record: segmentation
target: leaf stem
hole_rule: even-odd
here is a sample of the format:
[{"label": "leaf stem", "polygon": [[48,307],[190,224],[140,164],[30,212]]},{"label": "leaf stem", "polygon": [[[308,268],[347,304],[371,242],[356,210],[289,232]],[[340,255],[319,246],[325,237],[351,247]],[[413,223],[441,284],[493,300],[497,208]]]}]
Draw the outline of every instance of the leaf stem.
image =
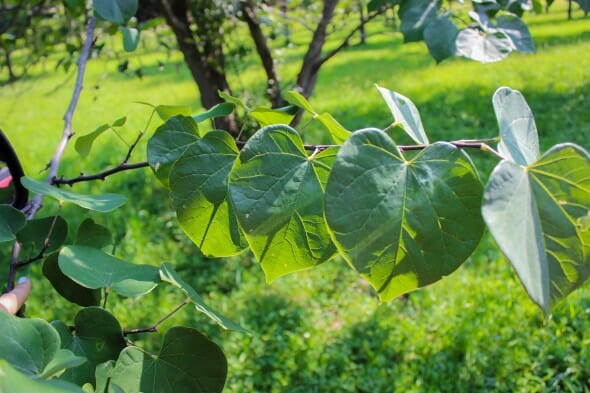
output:
[{"label": "leaf stem", "polygon": [[129,335],[150,332],[157,332],[157,328],[165,321],[171,317],[190,302],[187,298],[186,300],[156,322],[153,326],[149,327],[141,328],[137,328],[123,331],[123,335],[125,336]]}]

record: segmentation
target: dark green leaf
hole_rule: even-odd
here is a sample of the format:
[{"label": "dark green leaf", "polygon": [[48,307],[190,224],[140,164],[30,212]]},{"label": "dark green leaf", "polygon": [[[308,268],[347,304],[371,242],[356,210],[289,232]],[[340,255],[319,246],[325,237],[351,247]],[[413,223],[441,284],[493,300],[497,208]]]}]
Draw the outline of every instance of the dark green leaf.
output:
[{"label": "dark green leaf", "polygon": [[410,99],[396,92],[381,87],[377,85],[377,88],[386,102],[394,118],[395,122],[400,124],[409,136],[417,143],[427,145],[429,142],[422,123],[418,109]]},{"label": "dark green leaf", "polygon": [[[26,226],[17,234],[17,238],[21,246],[21,257],[26,258],[30,258],[38,255],[42,250],[46,255],[57,250],[64,243],[67,236],[68,230],[67,223],[61,216],[55,217],[47,217],[39,219],[35,219],[27,222]],[[47,248],[43,250],[47,239]],[[51,234],[49,240],[47,237],[51,230]]]},{"label": "dark green leaf", "polygon": [[62,272],[78,284],[90,289],[107,288],[111,289],[123,296],[129,297],[142,295],[151,291],[159,281],[158,270],[155,266],[131,264],[109,255],[98,249],[84,246],[66,246],[59,252],[59,266]]},{"label": "dark green leaf", "polygon": [[276,125],[264,128],[257,132],[242,149],[230,175],[230,194],[235,207],[238,220],[254,253],[261,264],[269,282],[285,274],[315,266],[329,259],[335,251],[323,219],[323,191],[320,179],[330,170],[319,160],[314,160],[307,156],[300,138],[296,131],[287,126]]},{"label": "dark green leaf", "polygon": [[18,210],[9,205],[0,205],[0,242],[12,241],[16,239],[16,233],[25,226],[26,222],[25,215]]},{"label": "dark green leaf", "polygon": [[77,304],[83,307],[94,306],[100,305],[101,297],[101,289],[89,289],[78,284],[62,273],[58,263],[58,253],[54,253],[46,258],[43,264],[43,273],[57,292],[63,297],[69,301]]},{"label": "dark green leaf", "polygon": [[371,283],[383,301],[388,301],[402,294],[437,281],[456,270],[473,251],[479,242],[484,229],[479,210],[482,194],[482,187],[469,157],[462,151],[447,143],[434,143],[409,160],[404,157],[386,134],[375,128],[355,132],[339,151],[327,184],[325,201],[326,219],[339,251],[357,271]]},{"label": "dark green leaf", "polygon": [[156,356],[152,355],[135,347],[128,347],[121,354],[111,375],[110,383],[119,387],[126,393],[214,393],[222,391],[227,377],[227,360],[219,347],[196,330],[183,327],[173,327],[166,333],[160,353]]},{"label": "dark green leaf", "polygon": [[206,134],[204,138],[193,143],[184,153],[174,166],[170,175],[169,185],[171,190],[172,205],[176,211],[179,222],[184,231],[205,255],[218,257],[234,255],[245,249],[247,245],[236,220],[233,207],[228,199],[228,175],[238,154],[238,150],[232,136],[223,131],[215,130]]},{"label": "dark green leaf", "polygon": [[506,158],[520,165],[529,165],[539,160],[540,154],[538,136],[537,130],[532,112],[520,92],[506,87],[502,87],[497,90],[493,97],[493,104],[498,121],[500,132],[501,141],[498,147],[501,154]]},{"label": "dark green leaf", "polygon": [[57,380],[48,381],[32,379],[16,369],[5,359],[0,359],[0,392],[5,393],[22,393],[26,392],[43,393],[84,393],[84,391],[77,386],[63,381],[55,381]]},{"label": "dark green leaf", "polygon": [[40,319],[27,319],[15,317],[5,312],[0,311],[0,330],[2,333],[2,338],[0,341],[0,359],[5,359],[14,367],[19,371],[31,376],[39,376],[56,355],[60,347],[60,337],[54,328],[48,323]]},{"label": "dark green leaf", "polygon": [[482,214],[499,247],[510,261],[531,299],[547,313],[562,299],[585,282],[590,275],[590,231],[578,225],[578,220],[588,216],[590,209],[590,157],[586,151],[576,145],[567,144],[554,147],[536,162],[526,168],[509,161],[502,161],[493,172],[485,191]]},{"label": "dark green leaf", "polygon": [[102,248],[113,243],[112,239],[112,235],[107,228],[94,222],[91,218],[86,218],[80,225],[77,232],[76,241],[76,245],[98,248]]},{"label": "dark green leaf", "polygon": [[167,282],[182,290],[195,306],[197,310],[205,314],[223,328],[226,329],[247,332],[249,332],[239,325],[210,308],[193,288],[179,277],[170,264],[165,263],[160,269],[160,277],[162,281]]},{"label": "dark green leaf", "polygon": [[459,31],[456,26],[452,21],[449,14],[440,15],[427,24],[424,30],[424,40],[428,48],[431,55],[436,61],[438,63],[447,58],[454,56],[456,52],[456,47],[455,42]]},{"label": "dark green leaf", "polygon": [[189,146],[198,140],[198,129],[196,123],[192,118],[183,116],[176,116],[169,119],[162,125],[157,130],[148,143],[147,150],[147,155],[148,161],[157,178],[167,187],[169,183],[169,176],[173,165],[182,155]]},{"label": "dark green leaf", "polygon": [[196,123],[200,123],[206,120],[230,115],[234,109],[234,105],[230,103],[221,103],[214,106],[205,112],[192,116]]},{"label": "dark green leaf", "polygon": [[69,349],[75,354],[86,358],[87,362],[77,367],[66,370],[61,379],[81,385],[89,382],[95,385],[95,370],[98,365],[109,360],[116,360],[120,353],[125,348],[126,343],[119,323],[114,316],[104,309],[97,307],[90,307],[82,309],[76,316],[74,323],[74,335],[63,321],[56,321],[51,324],[58,331],[61,338],[62,348]]},{"label": "dark green leaf", "polygon": [[123,46],[126,52],[130,52],[134,51],[137,47],[140,39],[140,31],[135,28],[131,28],[124,26],[118,26],[123,36]]},{"label": "dark green leaf", "polygon": [[401,30],[404,37],[404,42],[411,42],[423,40],[423,33],[425,28],[431,21],[435,19],[442,2],[441,0],[405,0],[401,2],[398,12],[398,15],[401,21]]},{"label": "dark green leaf", "polygon": [[119,24],[125,24],[137,12],[138,4],[138,0],[97,0],[92,2],[94,11],[98,17],[111,22]]},{"label": "dark green leaf", "polygon": [[81,194],[57,188],[25,176],[21,180],[24,187],[33,192],[49,196],[61,202],[70,202],[87,209],[102,212],[109,212],[121,206],[126,203],[126,198],[118,194],[109,194],[89,195]]}]

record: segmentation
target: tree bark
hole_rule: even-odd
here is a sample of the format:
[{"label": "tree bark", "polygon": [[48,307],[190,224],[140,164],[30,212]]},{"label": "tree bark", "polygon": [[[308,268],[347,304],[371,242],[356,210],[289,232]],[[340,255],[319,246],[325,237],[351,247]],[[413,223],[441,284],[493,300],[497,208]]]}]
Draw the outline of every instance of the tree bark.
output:
[{"label": "tree bark", "polygon": [[[190,22],[188,16],[189,9],[185,0],[161,0],[160,4],[162,13],[173,32],[180,50],[183,54],[186,63],[198,87],[203,107],[208,109],[224,101],[218,96],[218,91],[223,91],[231,95],[231,90],[227,81],[223,65],[218,63],[218,50],[222,55],[222,48],[214,48],[207,44],[201,48],[198,47],[190,27]],[[215,119],[215,127],[229,132],[235,135],[240,131],[234,116],[225,117]]]},{"label": "tree bark", "polygon": [[255,44],[257,52],[260,58],[267,77],[267,84],[266,93],[273,108],[283,106],[284,102],[281,90],[280,81],[275,65],[274,59],[271,51],[267,43],[266,38],[262,30],[255,11],[255,7],[252,0],[245,0],[242,4],[244,19],[248,26],[252,38]]},{"label": "tree bark", "polygon": [[339,0],[324,0],[324,5],[321,18],[314,32],[313,37],[304,58],[301,69],[298,75],[295,89],[307,98],[310,96],[316,84],[319,69],[322,63],[322,50],[327,37],[327,28],[334,15],[334,12]]}]

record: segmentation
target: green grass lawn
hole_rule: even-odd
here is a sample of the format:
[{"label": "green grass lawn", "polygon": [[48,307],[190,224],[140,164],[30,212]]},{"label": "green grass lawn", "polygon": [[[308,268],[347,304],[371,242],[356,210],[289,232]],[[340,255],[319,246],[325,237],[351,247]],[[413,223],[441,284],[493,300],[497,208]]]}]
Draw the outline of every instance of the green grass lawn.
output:
[{"label": "green grass lawn", "polygon": [[[590,291],[587,285],[565,300],[547,321],[527,297],[512,270],[487,235],[476,252],[456,273],[436,284],[389,303],[380,305],[372,289],[338,258],[315,269],[286,276],[269,285],[250,254],[224,260],[205,260],[179,229],[167,201],[167,193],[146,169],[75,189],[125,193],[131,200],[126,207],[109,216],[90,215],[123,238],[116,255],[137,263],[173,262],[184,279],[194,285],[210,304],[255,332],[252,336],[221,331],[193,309],[185,308],[162,327],[185,324],[201,329],[221,345],[229,359],[228,392],[590,392]],[[484,65],[457,58],[436,65],[422,43],[403,45],[401,36],[379,22],[372,24],[367,45],[350,48],[325,65],[311,101],[318,111],[328,111],[351,130],[372,126],[383,128],[393,120],[374,85],[378,84],[410,97],[417,105],[431,140],[490,137],[498,133],[490,98],[500,85],[521,90],[534,112],[544,151],[556,143],[570,141],[590,149],[590,21],[578,12],[568,22],[563,0],[547,15],[527,17],[537,48],[536,55],[512,55],[503,62]],[[147,122],[150,110],[136,101],[158,104],[187,104],[199,111],[197,90],[179,56],[155,52],[149,47],[128,56],[132,67],[145,66],[144,79],[115,72],[119,60],[105,56],[90,62],[84,90],[74,121],[75,131],[81,135],[126,114],[129,120],[120,135],[130,143]],[[44,74],[37,68],[31,77],[0,88],[0,127],[8,134],[23,159],[27,174],[39,177],[61,133],[63,116],[72,91],[73,77],[53,70],[49,60]],[[108,307],[127,329],[151,324],[182,301],[180,295],[162,288],[142,298],[109,302]],[[94,171],[122,159],[127,146],[114,136],[99,141],[92,156],[82,161],[70,145],[60,171],[68,176]],[[35,280],[35,295],[28,305],[28,315],[71,320],[77,308],[63,303],[45,281]],[[265,85],[261,71],[248,66],[230,80],[237,90],[248,89],[252,96],[261,95]],[[287,51],[281,67],[286,83],[294,77],[301,46]],[[482,171],[483,180],[495,163],[494,158],[477,152],[471,154]],[[309,142],[323,142],[327,139],[320,127],[312,122],[303,133]],[[89,214],[68,206],[63,213],[78,223]],[[159,345],[161,335],[142,337],[148,347]],[[51,215],[56,208],[49,202],[41,215]],[[144,145],[135,159],[145,160]],[[158,70],[157,61],[165,61],[164,71]],[[34,277],[40,277],[39,267],[34,267]]]}]

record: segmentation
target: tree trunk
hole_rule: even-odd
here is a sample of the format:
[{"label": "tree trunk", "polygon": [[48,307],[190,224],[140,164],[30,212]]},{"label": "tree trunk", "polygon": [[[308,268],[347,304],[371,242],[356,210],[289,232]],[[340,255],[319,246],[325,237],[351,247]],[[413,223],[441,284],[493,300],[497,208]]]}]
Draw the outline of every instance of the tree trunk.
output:
[{"label": "tree trunk", "polygon": [[364,11],[364,7],[363,3],[359,0],[358,4],[360,16],[360,30],[359,28],[360,36],[360,45],[364,45],[366,42],[365,20]]},{"label": "tree trunk", "polygon": [[327,37],[327,28],[334,15],[335,8],[339,0],[324,0],[324,6],[322,12],[322,16],[314,32],[312,40],[305,55],[302,66],[297,78],[296,88],[300,93],[306,97],[310,96],[317,81],[318,72],[322,62],[322,50]]},{"label": "tree trunk", "polygon": [[257,52],[260,58],[267,77],[267,86],[266,93],[272,106],[276,108],[284,105],[284,101],[282,95],[279,77],[277,73],[272,53],[268,46],[265,35],[262,30],[255,11],[255,7],[252,0],[245,0],[242,4],[243,15],[249,29],[252,38],[255,44]]},{"label": "tree trunk", "polygon": [[7,68],[9,76],[8,82],[14,82],[17,78],[16,74],[14,72],[9,50],[8,49],[4,49],[5,64]]},{"label": "tree trunk", "polygon": [[[189,9],[185,0],[161,0],[161,11],[167,23],[171,28],[193,78],[198,86],[203,107],[208,109],[224,101],[218,96],[218,91],[223,91],[231,95],[231,90],[227,81],[223,65],[218,63],[218,54],[222,52],[222,48],[216,48],[209,45],[198,47],[190,27],[190,22],[188,16]],[[229,132],[235,135],[240,131],[233,114],[228,117],[219,118],[215,119],[215,127]]]}]

